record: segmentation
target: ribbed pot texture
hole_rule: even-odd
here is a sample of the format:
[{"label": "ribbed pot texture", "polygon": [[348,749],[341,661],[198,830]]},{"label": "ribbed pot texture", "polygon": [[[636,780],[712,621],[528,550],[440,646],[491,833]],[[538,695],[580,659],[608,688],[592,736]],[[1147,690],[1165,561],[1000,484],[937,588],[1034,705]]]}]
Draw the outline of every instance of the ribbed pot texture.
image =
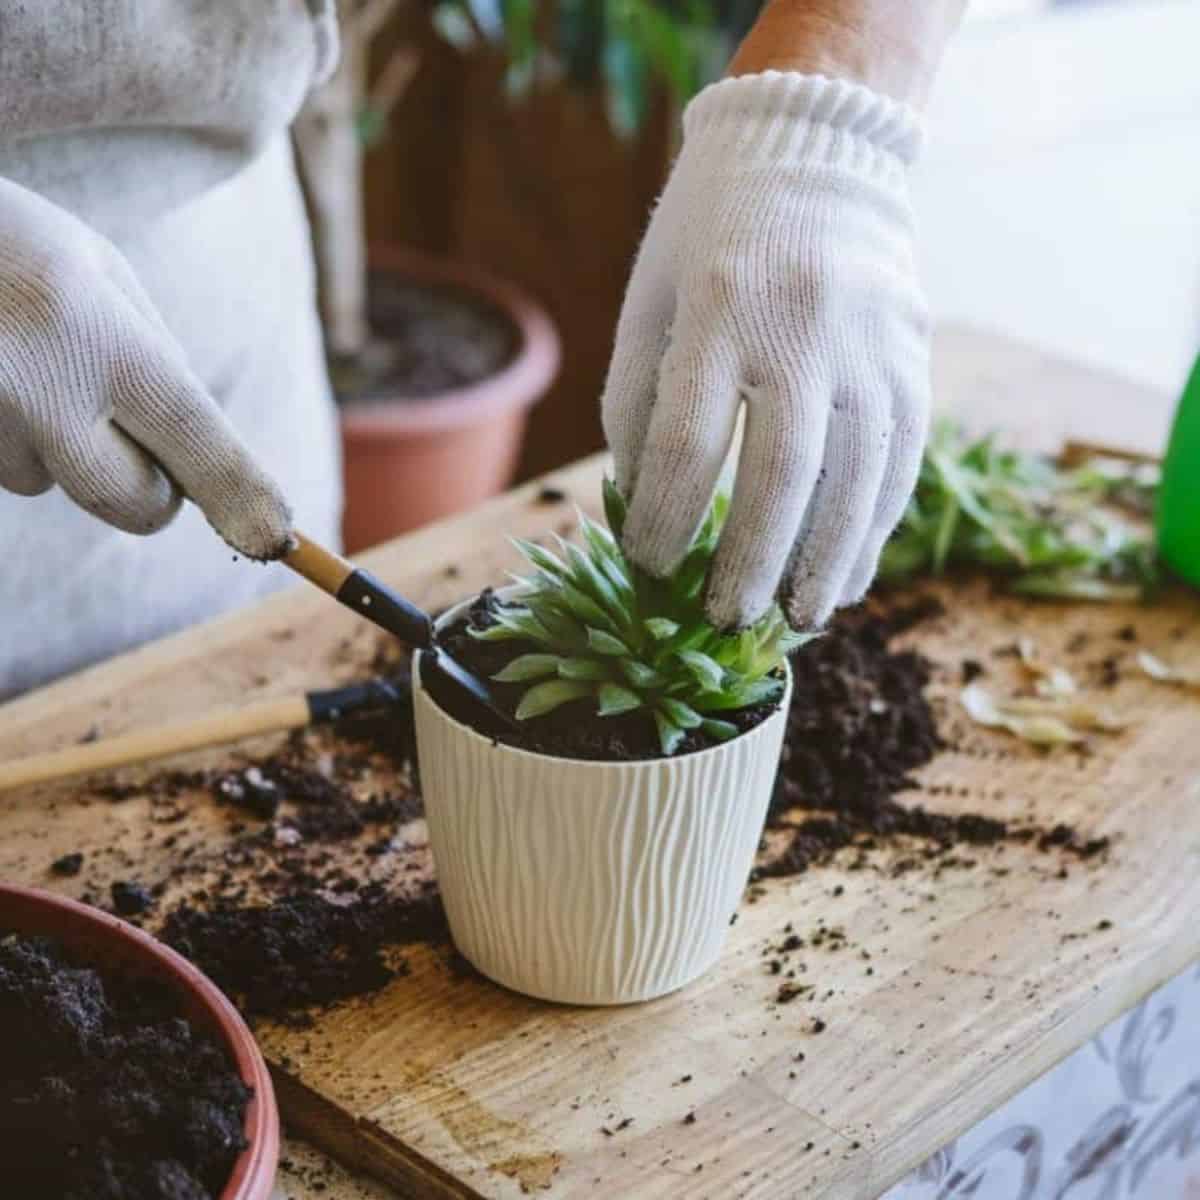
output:
[{"label": "ribbed pot texture", "polygon": [[448,716],[420,685],[417,667],[413,669],[419,763],[432,849],[451,931],[459,950],[486,976],[521,993],[558,1002],[599,1005],[644,1001],[678,989],[704,973],[719,957],[731,918],[743,893],[763,828],[782,743],[791,676],[781,709],[748,733],[708,750],[671,759],[606,763],[553,758],[496,744]]}]

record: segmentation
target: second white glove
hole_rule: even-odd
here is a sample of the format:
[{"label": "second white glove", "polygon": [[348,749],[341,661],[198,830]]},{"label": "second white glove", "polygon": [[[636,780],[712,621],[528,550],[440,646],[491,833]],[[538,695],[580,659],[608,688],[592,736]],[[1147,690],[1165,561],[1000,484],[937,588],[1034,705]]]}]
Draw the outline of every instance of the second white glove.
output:
[{"label": "second white glove", "polygon": [[883,543],[901,516],[919,469],[929,412],[928,320],[915,269],[906,176],[920,139],[913,111],[854,83],[792,73],[768,72],[721,81],[702,92],[685,111],[683,148],[645,236],[627,292],[603,401],[604,428],[616,461],[617,484],[632,499],[625,529],[625,548],[644,569],[662,576],[678,565],[710,501],[745,402],[746,426],[729,515],[708,584],[708,615],[720,628],[747,626],[778,596],[794,627],[819,625],[837,605],[859,599],[871,581]]},{"label": "second white glove", "polygon": [[184,495],[195,501],[227,543],[251,558],[276,558],[289,546],[291,513],[276,485],[250,455],[224,414],[188,367],[183,353],[117,248],[61,208],[8,181],[0,180],[0,488],[33,496],[57,484],[79,505],[117,528],[136,533],[152,533],[172,519]]}]

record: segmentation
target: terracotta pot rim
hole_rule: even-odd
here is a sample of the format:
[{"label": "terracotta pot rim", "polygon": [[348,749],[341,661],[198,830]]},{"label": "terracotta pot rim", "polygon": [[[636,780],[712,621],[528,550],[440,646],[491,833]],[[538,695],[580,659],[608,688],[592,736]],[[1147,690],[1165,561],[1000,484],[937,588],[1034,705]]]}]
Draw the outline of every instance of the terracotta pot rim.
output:
[{"label": "terracotta pot rim", "polygon": [[185,958],[141,929],[109,914],[69,898],[34,888],[0,882],[0,918],[7,900],[53,912],[63,925],[90,926],[99,941],[125,945],[172,977],[182,991],[188,992],[210,1014],[234,1060],[240,1077],[253,1091],[242,1129],[249,1144],[240,1156],[218,1200],[270,1200],[281,1146],[278,1110],[269,1072],[253,1036],[235,1008],[214,983]]},{"label": "terracotta pot rim", "polygon": [[511,410],[531,407],[542,398],[557,373],[561,355],[559,336],[546,311],[523,290],[471,264],[430,255],[399,245],[372,245],[369,254],[371,266],[425,283],[451,285],[474,293],[505,313],[518,333],[518,346],[512,359],[496,373],[470,385],[418,400],[378,400],[338,406],[343,433],[351,437],[407,436],[439,433],[466,425],[485,422]]}]

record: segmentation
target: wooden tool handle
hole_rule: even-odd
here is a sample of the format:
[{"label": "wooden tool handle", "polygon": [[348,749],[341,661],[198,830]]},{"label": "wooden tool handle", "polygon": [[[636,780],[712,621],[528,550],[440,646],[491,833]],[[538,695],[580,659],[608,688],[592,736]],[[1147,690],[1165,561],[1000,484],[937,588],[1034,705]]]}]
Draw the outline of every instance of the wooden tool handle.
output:
[{"label": "wooden tool handle", "polygon": [[270,700],[153,730],[141,731],[0,764],[0,791],[133,764],[189,751],[236,741],[256,735],[304,727],[310,721],[310,704],[305,695]]},{"label": "wooden tool handle", "polygon": [[328,594],[337,598],[339,591],[356,569],[348,560],[316,543],[297,530],[293,535],[295,546],[283,559],[285,564]]},{"label": "wooden tool handle", "polygon": [[413,646],[423,648],[433,645],[433,625],[430,617],[368,572],[296,531],[293,535],[295,546],[281,561],[306,579],[350,609]]}]

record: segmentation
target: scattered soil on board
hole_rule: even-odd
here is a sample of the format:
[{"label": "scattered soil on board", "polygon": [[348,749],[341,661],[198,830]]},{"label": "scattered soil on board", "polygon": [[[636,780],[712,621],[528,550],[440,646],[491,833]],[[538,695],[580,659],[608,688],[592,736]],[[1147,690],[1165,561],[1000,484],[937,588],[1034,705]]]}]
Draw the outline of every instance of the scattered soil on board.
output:
[{"label": "scattered soil on board", "polygon": [[[306,1025],[318,1007],[374,991],[409,969],[405,956],[413,945],[433,946],[446,969],[457,975],[471,974],[450,944],[424,832],[410,708],[360,711],[330,727],[297,732],[275,754],[218,771],[160,774],[141,786],[113,785],[102,793],[115,803],[151,791],[156,835],[171,852],[166,878],[130,880],[151,907],[131,918],[155,929],[214,978],[250,1018]],[[938,603],[926,599],[905,605],[873,606],[841,615],[824,636],[803,646],[793,660],[795,681],[785,744],[755,879],[793,876],[836,859],[849,870],[872,869],[896,875],[925,866],[934,872],[976,866],[975,849],[1016,842],[1075,859],[1099,856],[1108,844],[1064,825],[1044,828],[1000,820],[987,812],[943,814],[899,801],[917,771],[943,748],[926,690],[931,664],[893,640],[941,612]],[[198,846],[186,838],[185,811],[199,790],[228,813],[229,839]],[[452,649],[485,673],[502,664],[472,660],[467,652],[498,647],[462,637]],[[372,665],[377,672],[396,670],[396,644],[389,639]],[[801,998],[805,981],[785,977],[779,1002]],[[475,617],[486,621],[489,603],[485,593]]]},{"label": "scattered soil on board", "polygon": [[[644,711],[600,718],[596,715],[594,699],[586,699],[562,705],[544,716],[525,721],[517,732],[505,730],[496,734],[499,741],[534,752],[577,760],[624,761],[660,758],[662,753],[655,725]],[[478,596],[464,615],[438,637],[451,656],[478,676],[488,680],[519,655],[537,650],[533,643],[516,641],[496,642],[480,641],[469,633],[495,626],[495,612],[505,605],[489,587]],[[744,732],[754,728],[779,707],[770,703],[718,714]],[[510,713],[514,713],[529,685],[492,683],[493,696]],[[688,731],[676,755],[707,749],[720,743],[700,730]],[[467,724],[477,724],[470,712],[463,709],[452,694],[437,698],[452,715]]]},{"label": "scattered soil on board", "polygon": [[928,598],[886,611],[858,611],[833,624],[825,635],[806,644],[793,658],[794,684],[779,772],[766,828],[791,832],[783,850],[758,865],[755,879],[795,875],[853,845],[866,852],[897,838],[913,839],[926,859],[947,855],[957,846],[987,846],[1006,841],[1036,842],[1042,850],[1055,847],[1085,859],[1107,848],[1107,839],[1086,839],[1066,824],[1049,829],[1013,825],[985,813],[937,814],[919,805],[903,806],[895,795],[916,785],[911,773],[931,760],[943,746],[925,689],[930,679],[930,665],[917,651],[892,649],[890,640],[943,611],[939,602]]},{"label": "scattered soil on board", "polygon": [[188,1024],[165,989],[143,980],[101,972],[72,960],[53,941],[0,934],[0,1128],[4,1134],[4,1193],[25,1200],[202,1200],[220,1195],[245,1144],[242,1129],[249,1093],[224,1048]]},{"label": "scattered soil on board", "polygon": [[331,362],[331,373],[339,402],[359,404],[400,400],[417,401],[469,386],[496,374],[512,360],[518,347],[519,335],[506,314],[473,292],[445,286],[431,286],[384,273],[374,273],[370,278],[369,312],[373,340],[366,351],[352,359]]}]

